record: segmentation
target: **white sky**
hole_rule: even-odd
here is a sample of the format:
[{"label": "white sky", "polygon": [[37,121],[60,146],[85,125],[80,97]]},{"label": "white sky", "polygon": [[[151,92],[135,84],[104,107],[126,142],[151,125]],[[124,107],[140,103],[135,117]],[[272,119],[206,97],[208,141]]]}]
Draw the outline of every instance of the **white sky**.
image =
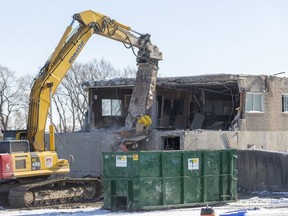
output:
[{"label": "white sky", "polygon": [[[43,0],[7,1],[1,0],[0,15],[1,24],[0,45],[0,65],[7,67],[19,76],[28,74],[35,75],[44,64],[48,57],[52,54],[66,27],[71,23],[73,14],[89,9],[102,13],[126,25],[139,32],[150,33],[153,44],[157,45],[163,53],[163,61],[159,63],[161,76],[180,76],[222,73],[237,74],[272,74],[284,71],[288,72],[288,1],[284,0],[184,0],[170,1],[164,0],[148,1],[124,0],[118,1],[104,0]],[[119,69],[129,66],[136,67],[135,56],[120,43],[94,35],[88,43],[76,61],[85,63],[95,58],[103,58]]]}]

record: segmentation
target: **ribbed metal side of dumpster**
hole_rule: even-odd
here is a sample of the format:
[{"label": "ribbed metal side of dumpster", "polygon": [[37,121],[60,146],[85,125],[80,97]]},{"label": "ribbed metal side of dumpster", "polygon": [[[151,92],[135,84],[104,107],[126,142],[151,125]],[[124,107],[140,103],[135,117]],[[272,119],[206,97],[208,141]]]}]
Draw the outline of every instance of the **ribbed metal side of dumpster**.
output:
[{"label": "ribbed metal side of dumpster", "polygon": [[182,151],[132,152],[103,153],[104,208],[112,210],[121,210],[119,209],[132,210],[149,209],[175,207],[201,205],[225,202],[237,199],[237,189],[236,150],[232,149],[231,150],[199,151]]}]

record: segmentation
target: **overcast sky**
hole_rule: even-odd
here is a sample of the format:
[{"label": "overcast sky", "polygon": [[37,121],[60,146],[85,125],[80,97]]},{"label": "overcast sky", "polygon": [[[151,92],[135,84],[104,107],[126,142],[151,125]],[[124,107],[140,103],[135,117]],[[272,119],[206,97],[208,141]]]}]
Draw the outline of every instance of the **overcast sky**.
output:
[{"label": "overcast sky", "polygon": [[[19,1],[13,0],[5,1],[1,0],[0,17],[1,28],[0,53],[0,65],[7,67],[19,76],[28,74],[35,75],[44,64],[48,57],[52,54],[66,27],[71,23],[73,14],[89,9],[106,15],[126,25],[139,32],[151,34],[152,43],[158,46],[163,53],[163,61],[159,64],[161,76],[178,76],[225,73],[232,74],[273,74],[284,71],[288,72],[288,0],[179,0],[175,1],[169,0],[149,0],[145,1],[129,0],[60,0],[31,0]],[[95,35],[90,40],[76,61],[84,63],[88,62],[95,58],[103,58],[119,69],[129,66],[136,67],[135,56],[120,43]]]}]

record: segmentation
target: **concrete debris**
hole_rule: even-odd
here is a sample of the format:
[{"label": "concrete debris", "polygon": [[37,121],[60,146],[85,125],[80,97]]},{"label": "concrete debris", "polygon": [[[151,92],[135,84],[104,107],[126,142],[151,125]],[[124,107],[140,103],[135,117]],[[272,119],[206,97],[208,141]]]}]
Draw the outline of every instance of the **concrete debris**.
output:
[{"label": "concrete debris", "polygon": [[91,80],[83,82],[82,86],[87,88],[88,87],[107,87],[124,86],[133,86],[135,81],[135,79],[133,78],[114,78],[116,79],[105,80],[93,81]]}]

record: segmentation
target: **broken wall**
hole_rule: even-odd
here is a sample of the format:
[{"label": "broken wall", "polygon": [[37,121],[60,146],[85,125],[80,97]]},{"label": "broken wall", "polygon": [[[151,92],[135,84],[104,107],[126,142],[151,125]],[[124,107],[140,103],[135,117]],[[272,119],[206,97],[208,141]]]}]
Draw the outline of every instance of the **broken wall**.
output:
[{"label": "broken wall", "polygon": [[[92,114],[90,117],[92,120],[91,119],[92,128],[106,128],[121,127],[125,125],[125,121],[128,111],[129,104],[130,102],[130,98],[132,93],[132,89],[123,89],[108,88],[104,89],[98,89],[96,90],[94,89],[90,91],[90,103]],[[102,100],[106,100],[104,99],[119,100],[121,101],[121,115],[102,115]]]},{"label": "broken wall", "polygon": [[[274,76],[258,76],[244,75],[230,76],[228,75],[190,77],[158,78],[156,96],[152,108],[153,128],[171,127],[177,129],[197,129],[228,130],[230,125],[232,125],[233,118],[238,117],[238,123],[235,128],[242,131],[285,131],[288,127],[288,112],[282,112],[283,95],[288,93],[288,79]],[[97,86],[105,89],[94,89],[90,90],[90,94],[97,94],[98,99],[92,99],[93,116],[94,128],[109,127],[114,127],[114,124],[123,126],[128,110],[126,96],[131,96],[134,81],[130,79],[122,79],[120,83],[114,82],[110,85],[109,83],[103,86]],[[101,117],[101,100],[104,96],[107,98],[121,99],[123,102],[123,111],[122,116],[116,117]],[[263,93],[263,111],[259,112],[246,112],[245,108],[247,97],[247,93]],[[199,115],[203,119],[201,125],[198,118],[196,128],[193,122]],[[137,112],[137,106],[133,106],[134,112]],[[145,103],[145,100],[139,102]]]},{"label": "broken wall", "polygon": [[138,116],[142,116],[147,114],[151,115],[152,104],[153,104],[155,94],[156,84],[157,79],[158,67],[150,63],[138,63],[138,69],[136,79],[134,85],[133,92],[131,96],[131,99],[126,117],[125,123],[125,127],[129,129],[132,129],[134,125],[135,121],[135,120]]},{"label": "broken wall", "polygon": [[[93,113],[89,115],[94,123],[94,128],[109,127],[113,127],[113,118],[116,122],[117,118],[109,117],[109,118],[101,116],[101,98],[111,96],[111,99],[116,99],[115,96],[123,102],[123,112],[120,119],[124,119],[128,112],[128,122],[133,122],[133,117],[140,115],[149,111],[153,121],[152,128],[196,129],[190,127],[196,114],[200,114],[204,117],[203,124],[203,128],[208,129],[216,129],[214,123],[218,123],[217,129],[223,129],[227,130],[231,121],[236,113],[235,109],[238,105],[237,95],[239,94],[237,82],[238,76],[232,76],[220,75],[216,76],[186,77],[162,78],[157,78],[157,87],[154,93],[154,89],[156,80],[156,70],[149,67],[141,69],[141,76],[138,76],[138,87],[134,86],[133,94],[131,95],[135,80],[131,79],[115,79],[107,81],[103,81],[95,82],[94,85],[88,87],[90,96],[90,106]],[[126,106],[125,97],[129,95],[122,92],[129,91],[131,101],[129,111]],[[155,95],[152,104],[152,95]],[[147,91],[149,94],[142,94]],[[122,126],[123,120],[120,121]],[[150,85],[143,85],[145,83]]]}]

